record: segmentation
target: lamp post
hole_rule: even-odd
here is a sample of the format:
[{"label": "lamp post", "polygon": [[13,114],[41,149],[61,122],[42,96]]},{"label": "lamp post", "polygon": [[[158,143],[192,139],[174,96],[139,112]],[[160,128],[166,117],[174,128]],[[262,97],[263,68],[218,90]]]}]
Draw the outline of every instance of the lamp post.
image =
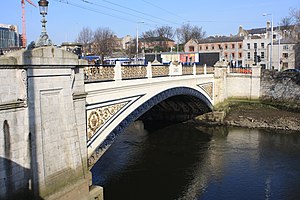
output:
[{"label": "lamp post", "polygon": [[277,27],[279,27],[278,32],[278,71],[281,71],[280,54],[280,41],[281,43],[280,39],[281,41],[280,29],[280,25]]},{"label": "lamp post", "polygon": [[40,13],[42,16],[43,17],[41,21],[42,23],[42,31],[40,36],[35,46],[38,47],[45,46],[49,46],[53,45],[53,44],[48,35],[46,29],[46,25],[47,19],[46,21],[45,15],[47,15],[48,10],[48,6],[49,2],[46,0],[41,0],[38,2],[39,6]]},{"label": "lamp post", "polygon": [[268,13],[264,13],[263,16],[269,16],[270,14],[271,18],[271,37],[270,35],[271,43],[270,54],[269,58],[270,60],[269,69],[272,69],[272,63],[273,49],[273,14]]},{"label": "lamp post", "polygon": [[144,21],[139,21],[141,22],[137,22],[136,37],[136,65],[138,61],[138,55],[139,43],[138,39],[139,35],[138,27],[140,23],[144,23]]}]

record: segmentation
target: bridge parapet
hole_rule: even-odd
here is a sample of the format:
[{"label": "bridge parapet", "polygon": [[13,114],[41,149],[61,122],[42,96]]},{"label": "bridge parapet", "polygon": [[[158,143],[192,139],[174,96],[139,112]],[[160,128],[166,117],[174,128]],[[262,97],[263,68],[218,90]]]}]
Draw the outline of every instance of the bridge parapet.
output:
[{"label": "bridge parapet", "polygon": [[192,75],[211,74],[215,71],[213,67],[201,66],[192,65],[184,66],[180,63],[170,63],[170,65],[154,64],[149,62],[148,65],[123,65],[122,66],[120,62],[116,62],[116,65],[95,65],[85,66],[84,70],[85,78],[85,82],[112,81],[125,80],[132,79],[153,78],[160,77],[175,76]]}]

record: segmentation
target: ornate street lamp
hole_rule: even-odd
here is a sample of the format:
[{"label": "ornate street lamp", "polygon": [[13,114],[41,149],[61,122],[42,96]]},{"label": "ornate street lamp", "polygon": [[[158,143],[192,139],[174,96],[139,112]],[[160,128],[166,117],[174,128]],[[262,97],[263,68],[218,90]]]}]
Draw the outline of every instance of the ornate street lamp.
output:
[{"label": "ornate street lamp", "polygon": [[53,45],[52,41],[50,40],[46,30],[46,25],[47,19],[46,21],[45,15],[47,15],[48,10],[48,6],[49,2],[46,0],[41,0],[38,2],[39,6],[40,13],[42,16],[43,17],[41,21],[42,23],[42,31],[40,36],[38,40],[35,45],[36,47],[49,46]]}]

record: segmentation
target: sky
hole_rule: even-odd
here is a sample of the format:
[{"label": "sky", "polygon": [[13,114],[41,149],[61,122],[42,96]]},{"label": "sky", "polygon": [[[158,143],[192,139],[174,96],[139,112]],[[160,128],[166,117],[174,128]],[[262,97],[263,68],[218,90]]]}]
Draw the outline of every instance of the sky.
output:
[{"label": "sky", "polygon": [[[300,0],[250,0],[246,1],[238,0],[186,0],[182,1],[176,0],[49,0],[49,5],[47,19],[47,31],[50,38],[54,44],[59,45],[63,42],[74,42],[83,27],[88,27],[95,31],[98,28],[109,28],[119,37],[123,37],[129,35],[136,37],[137,27],[140,36],[142,32],[166,25],[171,26],[175,29],[186,23],[201,27],[206,32],[206,36],[224,35],[237,34],[240,25],[245,29],[260,28],[265,27],[268,20],[271,21],[272,17],[274,26],[277,26],[282,18],[289,16],[290,9],[300,9]],[[1,0],[0,15],[0,24],[10,24],[17,25],[20,33],[22,32],[21,7],[21,0]],[[26,29],[28,42],[37,40],[41,32],[41,17],[39,13],[39,9],[26,2]],[[30,0],[37,5],[39,0]],[[263,16],[264,12],[270,15]]]}]

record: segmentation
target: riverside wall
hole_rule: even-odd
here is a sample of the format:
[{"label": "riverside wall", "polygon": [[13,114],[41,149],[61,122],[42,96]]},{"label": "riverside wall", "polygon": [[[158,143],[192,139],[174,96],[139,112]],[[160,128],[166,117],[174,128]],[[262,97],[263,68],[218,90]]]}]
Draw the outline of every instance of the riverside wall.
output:
[{"label": "riverside wall", "polygon": [[262,73],[261,77],[260,98],[263,101],[273,102],[272,103],[284,105],[290,108],[300,109],[300,73],[292,72],[281,72],[265,70]]}]

